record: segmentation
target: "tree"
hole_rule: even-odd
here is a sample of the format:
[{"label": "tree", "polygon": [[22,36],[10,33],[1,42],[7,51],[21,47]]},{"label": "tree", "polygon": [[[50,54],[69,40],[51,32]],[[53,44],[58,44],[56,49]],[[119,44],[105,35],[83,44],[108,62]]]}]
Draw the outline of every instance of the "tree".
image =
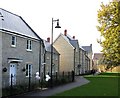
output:
[{"label": "tree", "polygon": [[98,10],[98,18],[99,26],[97,26],[98,32],[99,30],[103,39],[98,41],[103,48],[102,53],[103,51],[103,59],[104,57],[103,61],[107,66],[107,68],[110,68],[111,67],[120,65],[120,1],[114,0],[112,2],[108,2],[110,3],[105,5],[102,3],[101,5],[101,9]]}]

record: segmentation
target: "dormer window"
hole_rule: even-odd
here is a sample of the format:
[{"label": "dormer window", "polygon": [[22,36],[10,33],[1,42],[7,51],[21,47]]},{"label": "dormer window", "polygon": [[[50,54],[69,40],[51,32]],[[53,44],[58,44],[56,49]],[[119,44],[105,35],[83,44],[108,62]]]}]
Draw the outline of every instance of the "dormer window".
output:
[{"label": "dormer window", "polygon": [[32,51],[32,41],[31,40],[27,40],[27,51]]},{"label": "dormer window", "polygon": [[12,47],[16,47],[16,36],[12,36],[11,41],[11,45]]}]

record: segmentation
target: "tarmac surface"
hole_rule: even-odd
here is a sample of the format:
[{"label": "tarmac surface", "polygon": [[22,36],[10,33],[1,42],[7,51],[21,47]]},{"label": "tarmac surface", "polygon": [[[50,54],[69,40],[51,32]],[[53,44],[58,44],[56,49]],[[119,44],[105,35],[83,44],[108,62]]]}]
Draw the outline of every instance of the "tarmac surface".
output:
[{"label": "tarmac surface", "polygon": [[42,96],[46,97],[51,96],[58,93],[68,90],[69,90],[76,87],[83,85],[84,85],[90,82],[91,81],[89,81],[82,76],[76,76],[75,78],[75,82],[70,83],[60,86],[55,87],[48,89],[42,90],[41,92],[41,90],[30,92],[20,95],[16,96],[17,97],[31,97],[29,98],[34,97],[36,97],[34,98]]}]

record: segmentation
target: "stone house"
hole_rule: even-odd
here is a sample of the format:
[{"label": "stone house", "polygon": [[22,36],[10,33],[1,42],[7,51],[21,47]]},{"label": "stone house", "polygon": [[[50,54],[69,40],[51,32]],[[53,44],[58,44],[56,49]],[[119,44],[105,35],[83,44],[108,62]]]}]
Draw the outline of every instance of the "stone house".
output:
[{"label": "stone house", "polygon": [[[50,38],[47,38],[47,42],[46,40],[44,40],[45,52],[45,57],[44,61],[45,59],[45,64],[43,68],[44,76],[49,73],[50,75],[51,71],[51,49]],[[57,50],[53,47],[53,61],[52,72],[53,76],[56,72],[59,72],[59,57],[60,55]]]},{"label": "stone house", "polygon": [[17,85],[25,83],[28,83],[29,77],[31,77],[31,83],[36,81],[35,78],[35,76],[36,72],[40,72],[41,64],[44,60],[44,55],[43,57],[44,50],[44,46],[43,41],[33,30],[23,19],[22,17],[12,13],[3,9],[0,9],[0,70],[1,74],[0,79],[1,80],[0,82],[2,86],[0,86],[0,89],[11,85],[12,82],[12,85]]},{"label": "stone house", "polygon": [[86,51],[81,47],[79,48],[80,56],[80,74],[85,74],[85,73],[90,71],[89,66],[90,68],[90,60],[88,56]]},{"label": "stone house", "polygon": [[66,31],[65,29],[64,34],[60,34],[56,40],[55,40],[53,44],[55,48],[60,54],[60,64],[59,68],[60,72],[61,72],[65,71],[63,72],[75,71],[75,75],[78,75],[79,74],[80,66],[80,62],[79,58],[80,60],[79,53],[79,45],[78,40],[75,39],[75,36],[71,37],[71,36],[67,34],[67,29]]},{"label": "stone house", "polygon": [[100,60],[102,59],[103,55],[103,53],[94,53],[93,60],[94,64],[93,65],[94,69],[96,69],[98,65],[102,64],[101,63]]},{"label": "stone house", "polygon": [[93,62],[92,57],[93,53],[92,48],[92,44],[89,45],[91,46],[82,46],[82,48],[86,51],[87,55],[90,60],[90,65],[89,70],[92,70],[93,68]]}]

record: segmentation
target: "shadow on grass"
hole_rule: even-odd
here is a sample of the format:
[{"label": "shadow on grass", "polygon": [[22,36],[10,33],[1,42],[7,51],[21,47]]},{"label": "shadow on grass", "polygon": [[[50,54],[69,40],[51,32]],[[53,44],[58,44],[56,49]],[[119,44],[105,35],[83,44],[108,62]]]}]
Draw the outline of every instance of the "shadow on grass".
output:
[{"label": "shadow on grass", "polygon": [[92,78],[95,77],[93,78],[97,77],[95,78],[100,77],[120,77],[120,73],[109,73],[103,72],[103,73],[91,75],[84,75],[84,77],[90,77]]}]

